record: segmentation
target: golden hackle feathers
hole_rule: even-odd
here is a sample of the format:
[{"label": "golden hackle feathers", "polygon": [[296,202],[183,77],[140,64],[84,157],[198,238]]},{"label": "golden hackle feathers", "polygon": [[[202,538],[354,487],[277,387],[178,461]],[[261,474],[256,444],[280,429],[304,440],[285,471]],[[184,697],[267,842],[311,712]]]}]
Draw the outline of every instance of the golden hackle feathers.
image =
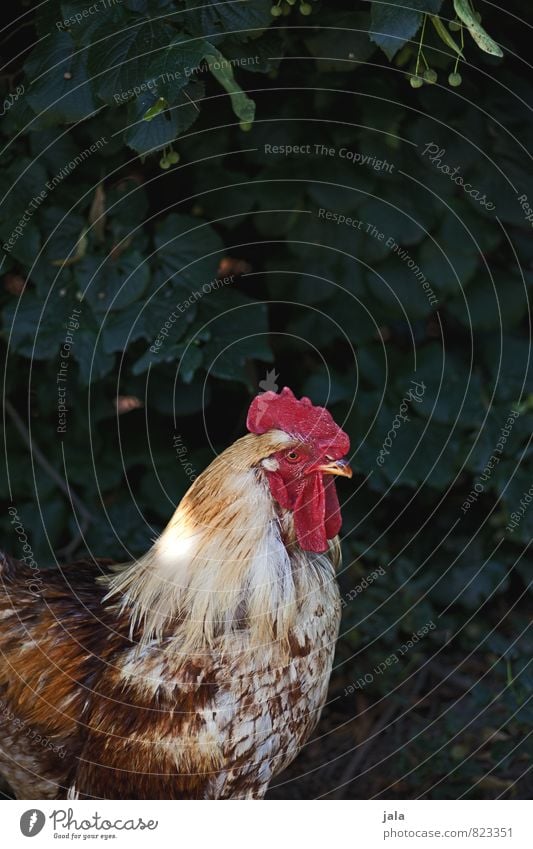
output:
[{"label": "golden hackle feathers", "polygon": [[309,591],[309,582],[316,580],[316,567],[327,558],[295,551],[291,564],[287,547],[293,547],[294,537],[291,515],[276,508],[260,463],[275,452],[293,445],[295,440],[281,431],[271,431],[262,435],[248,434],[220,454],[194,482],[182,500],[165,530],[146,555],[124,567],[111,578],[108,597],[122,597],[123,605],[131,609],[132,632],[141,626],[140,647],[155,639],[160,640],[169,623],[173,622],[173,647],[185,652],[195,651],[223,640],[232,652],[239,646],[239,634],[246,626],[248,647],[267,645],[273,640],[283,640],[293,623],[299,597]]}]

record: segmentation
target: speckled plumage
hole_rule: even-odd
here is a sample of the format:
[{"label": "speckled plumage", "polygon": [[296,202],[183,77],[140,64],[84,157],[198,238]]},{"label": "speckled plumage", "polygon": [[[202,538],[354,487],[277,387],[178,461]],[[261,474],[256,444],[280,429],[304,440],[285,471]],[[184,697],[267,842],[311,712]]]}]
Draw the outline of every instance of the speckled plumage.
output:
[{"label": "speckled plumage", "polygon": [[334,572],[341,556],[337,538],[323,554],[303,552],[295,542],[291,516],[272,502],[261,464],[262,459],[293,442],[284,433],[272,431],[262,436],[248,435],[228,449],[195,481],[160,539],[142,559],[113,570],[106,561],[84,562],[41,573],[43,591],[37,596],[30,591],[30,576],[22,564],[6,557],[0,563],[0,771],[19,798],[262,798],[272,777],[295,757],[317,722],[326,696],[341,611]]}]

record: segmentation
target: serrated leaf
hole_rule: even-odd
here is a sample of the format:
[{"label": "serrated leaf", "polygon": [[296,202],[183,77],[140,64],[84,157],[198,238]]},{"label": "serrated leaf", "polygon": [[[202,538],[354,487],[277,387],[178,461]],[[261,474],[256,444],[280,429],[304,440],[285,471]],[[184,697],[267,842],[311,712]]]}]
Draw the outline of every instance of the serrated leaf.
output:
[{"label": "serrated leaf", "polygon": [[140,312],[140,306],[137,304],[133,304],[123,310],[111,313],[105,316],[102,332],[102,344],[104,352],[108,354],[126,350],[126,347],[145,335],[144,314]]},{"label": "serrated leaf", "polygon": [[177,350],[179,358],[178,369],[179,376],[185,385],[191,383],[197,370],[202,366],[204,354],[202,350],[197,345],[180,345]]},{"label": "serrated leaf", "polygon": [[[436,308],[434,292],[431,301],[428,295],[429,281],[421,279],[417,274],[416,267],[412,270],[407,267],[403,261],[393,254],[383,262],[376,266],[375,271],[367,273],[366,278],[367,291],[381,303],[387,307],[390,319],[395,318],[405,319],[406,314],[408,321],[415,321],[432,313]],[[428,283],[425,289],[423,283]]]},{"label": "serrated leaf", "polygon": [[98,337],[97,327],[85,321],[76,333],[75,342],[72,349],[72,354],[79,367],[79,373],[82,384],[88,385],[102,379],[110,372],[114,365],[115,355],[103,351],[102,336]]},{"label": "serrated leaf", "polygon": [[118,27],[127,21],[123,3],[113,2],[103,5],[106,1],[98,3],[87,4],[86,0],[71,0],[71,2],[62,2],[61,7],[62,13],[54,24],[54,29],[57,28],[68,31],[78,45],[85,48],[92,43],[94,32],[102,25],[102,21],[105,20],[110,30]]},{"label": "serrated leaf", "polygon": [[45,39],[33,50],[24,66],[29,82],[26,97],[29,104],[40,117],[41,123],[53,124],[78,121],[94,113],[99,108],[93,95],[84,51],[77,51],[74,41],[69,33],[55,31],[49,38]]},{"label": "serrated leaf", "polygon": [[155,237],[158,264],[174,287],[181,289],[183,295],[201,288],[202,284],[208,284],[216,275],[220,251],[223,247],[220,238],[210,226],[192,217],[172,214],[157,225]]},{"label": "serrated leaf", "polygon": [[372,2],[370,37],[385,53],[389,59],[393,59],[396,54],[417,32],[422,22],[423,13],[437,14],[442,4],[442,0],[404,0],[399,6],[377,2]]},{"label": "serrated leaf", "polygon": [[469,285],[468,290],[464,297],[458,296],[447,304],[447,310],[459,320],[469,330],[493,330],[497,331],[501,328],[516,326],[528,310],[528,298],[526,288],[518,275],[507,273],[501,285],[497,280],[494,286],[488,276],[480,273]]},{"label": "serrated leaf", "polygon": [[[128,105],[128,126],[124,136],[128,146],[140,154],[144,155],[165,147],[175,140],[178,129],[176,114],[159,108],[160,98],[154,99],[154,94],[148,93],[140,96]],[[153,116],[147,119],[148,114]],[[151,113],[151,109],[157,111]]]},{"label": "serrated leaf", "polygon": [[150,76],[154,83],[154,91],[160,96],[165,98],[169,104],[177,103],[180,90],[187,86],[191,81],[192,76],[200,65],[205,54],[207,42],[202,39],[190,39],[185,34],[181,34],[172,40],[166,48],[158,53],[151,62],[149,70]]},{"label": "serrated leaf", "polygon": [[144,256],[134,250],[127,253],[121,254],[116,261],[109,257],[102,263],[100,258],[94,255],[85,256],[74,268],[74,274],[78,287],[92,308],[94,315],[106,314],[110,310],[120,310],[137,301],[144,292],[148,283],[150,275],[149,266]]},{"label": "serrated leaf", "polygon": [[372,12],[370,37],[381,49],[391,61],[396,54],[417,32],[422,22],[422,16],[418,11],[404,9],[399,10],[389,6],[385,6],[380,3],[372,3]]},{"label": "serrated leaf", "polygon": [[468,545],[468,541],[463,539],[463,545],[465,549],[457,561],[447,573],[446,578],[438,583],[432,592],[439,602],[447,604],[454,602],[468,609],[476,609],[488,599],[494,599],[505,590],[508,580],[506,576],[507,569],[504,563],[494,560],[484,561],[481,551],[475,551],[476,545]]},{"label": "serrated leaf", "polygon": [[270,11],[272,4],[271,0],[235,0],[221,3],[216,0],[187,0],[188,11],[185,18],[189,29],[206,37],[229,34],[242,40],[247,40],[251,34],[256,37],[273,22]]},{"label": "serrated leaf", "polygon": [[256,359],[268,363],[274,361],[268,338],[268,327],[266,307],[229,288],[207,296],[201,305],[202,314],[216,315],[206,326],[211,336],[202,348],[204,365],[209,374],[227,380],[236,380],[243,383],[250,388],[250,378],[245,368],[247,360]]},{"label": "serrated leaf", "polygon": [[125,134],[126,143],[134,150],[140,154],[147,154],[164,148],[171,143],[193,124],[200,114],[196,99],[203,95],[203,87],[198,82],[191,82],[174,97],[174,105],[170,108],[160,112],[146,121],[146,114],[159,101],[154,99],[155,95],[150,93],[141,95],[128,106],[128,117],[130,124]]},{"label": "serrated leaf", "polygon": [[173,31],[165,24],[158,21],[144,20],[138,23],[124,22],[113,32],[106,21],[94,31],[88,58],[88,67],[94,79],[94,84],[100,98],[105,102],[115,106],[133,99],[138,95],[150,93],[151,78],[148,70],[158,51],[163,49],[173,36]]},{"label": "serrated leaf", "polygon": [[48,193],[46,187],[47,173],[42,164],[37,161],[33,161],[26,156],[20,156],[17,160],[0,170],[0,190],[3,198],[2,207],[2,217],[0,223],[0,228],[4,238],[9,238],[18,219],[24,214],[29,203],[34,199],[34,215],[39,213],[39,209]]}]

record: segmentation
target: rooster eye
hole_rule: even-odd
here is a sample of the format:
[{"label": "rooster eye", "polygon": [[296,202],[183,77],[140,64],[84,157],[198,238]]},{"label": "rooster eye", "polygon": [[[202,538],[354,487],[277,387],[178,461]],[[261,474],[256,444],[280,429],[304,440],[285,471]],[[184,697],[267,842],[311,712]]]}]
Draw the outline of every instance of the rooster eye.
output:
[{"label": "rooster eye", "polygon": [[301,456],[297,451],[293,450],[290,450],[285,456],[285,458],[290,462],[294,462],[298,461],[301,457]]}]

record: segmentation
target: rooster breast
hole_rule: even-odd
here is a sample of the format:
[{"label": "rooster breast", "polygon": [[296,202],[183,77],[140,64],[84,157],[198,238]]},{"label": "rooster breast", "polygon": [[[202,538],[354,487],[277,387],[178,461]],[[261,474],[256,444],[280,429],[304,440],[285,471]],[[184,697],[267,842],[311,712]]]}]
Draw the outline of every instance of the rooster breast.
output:
[{"label": "rooster breast", "polygon": [[237,660],[229,671],[231,685],[226,677],[226,700],[240,706],[226,716],[220,709],[218,723],[225,763],[230,765],[215,777],[209,791],[213,798],[262,798],[272,778],[293,760],[316,726],[326,699],[340,619],[340,607],[337,588],[331,568],[326,580],[304,600],[293,628],[289,631],[287,652],[275,643],[270,647],[265,646],[259,657],[256,652],[250,652],[248,662]]},{"label": "rooster breast", "polygon": [[[115,610],[106,609],[96,597],[95,588],[85,569],[83,588],[78,568],[76,602],[67,590],[50,580],[43,600],[26,598],[21,577],[11,585],[4,613],[4,657],[8,664],[3,668],[0,769],[19,798],[262,798],[272,777],[291,762],[314,729],[326,698],[340,616],[340,606],[333,565],[328,555],[300,555],[294,571],[305,568],[307,589],[285,638],[260,646],[249,646],[246,629],[236,634],[233,652],[225,645],[184,657],[169,640],[145,646],[139,651],[119,628]],[[95,629],[95,619],[106,625]]]},{"label": "rooster breast", "polygon": [[125,651],[107,671],[99,691],[107,695],[96,700],[86,722],[90,730],[69,794],[70,798],[168,798],[227,799],[263,797],[273,776],[291,762],[314,729],[326,698],[340,616],[340,604],[331,559],[324,555],[299,558],[298,568],[308,568],[315,577],[302,601],[284,642],[274,639],[264,646],[249,646],[246,628],[236,638],[231,651],[226,640],[220,647],[182,657],[170,638],[168,642]]}]

